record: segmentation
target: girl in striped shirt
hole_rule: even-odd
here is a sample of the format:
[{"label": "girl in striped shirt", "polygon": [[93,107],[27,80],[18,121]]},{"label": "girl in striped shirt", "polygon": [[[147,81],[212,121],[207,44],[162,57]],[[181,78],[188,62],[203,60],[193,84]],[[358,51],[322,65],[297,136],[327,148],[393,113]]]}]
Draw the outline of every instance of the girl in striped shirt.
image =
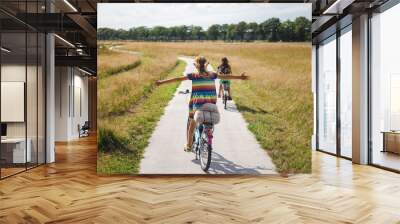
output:
[{"label": "girl in striped shirt", "polygon": [[187,136],[187,143],[183,149],[188,152],[191,151],[192,146],[193,142],[193,135],[196,124],[193,118],[195,111],[203,105],[207,103],[211,103],[216,104],[217,99],[216,94],[215,79],[219,78],[224,80],[237,79],[241,79],[243,80],[249,78],[244,73],[239,76],[230,75],[218,76],[218,74],[214,72],[207,71],[208,62],[204,56],[198,56],[195,61],[196,73],[189,73],[182,77],[168,79],[164,80],[160,80],[155,83],[159,85],[172,82],[190,80],[192,81],[192,91],[191,98],[189,104],[189,126]]}]

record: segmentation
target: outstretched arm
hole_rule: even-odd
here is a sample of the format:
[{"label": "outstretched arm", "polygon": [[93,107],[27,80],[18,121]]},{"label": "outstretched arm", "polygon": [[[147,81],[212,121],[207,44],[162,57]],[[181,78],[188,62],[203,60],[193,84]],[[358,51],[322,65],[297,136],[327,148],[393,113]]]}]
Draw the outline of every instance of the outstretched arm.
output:
[{"label": "outstretched arm", "polygon": [[156,81],[156,85],[167,84],[165,83],[170,83],[174,82],[187,80],[187,77],[186,76],[182,76],[182,77],[173,78],[169,79],[161,80]]},{"label": "outstretched arm", "polygon": [[237,79],[246,80],[250,77],[244,74],[246,73],[242,73],[241,75],[220,75],[217,77],[223,80],[228,80]]}]

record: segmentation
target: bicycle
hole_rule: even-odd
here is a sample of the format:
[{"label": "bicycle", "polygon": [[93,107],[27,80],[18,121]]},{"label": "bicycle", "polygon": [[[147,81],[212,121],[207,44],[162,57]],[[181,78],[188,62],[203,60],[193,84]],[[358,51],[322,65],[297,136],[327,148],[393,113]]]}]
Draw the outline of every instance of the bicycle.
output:
[{"label": "bicycle", "polygon": [[230,87],[229,87],[228,83],[224,82],[222,83],[223,89],[223,99],[224,109],[227,109],[227,100],[228,102],[230,95],[229,97],[229,93],[228,91]]},{"label": "bicycle", "polygon": [[[209,168],[211,163],[212,151],[212,143],[213,137],[214,125],[209,123],[204,123],[200,124],[196,124],[196,126],[193,137],[192,152],[196,153],[195,154],[195,159],[198,160],[200,159],[200,165],[203,171],[207,172]],[[189,120],[188,118],[187,129],[189,128]]]},{"label": "bicycle", "polygon": [[[214,104],[204,104],[202,108],[197,111],[194,116],[194,120],[196,121],[196,126],[192,137],[193,139],[192,148],[192,152],[194,152],[196,156],[195,155],[196,160],[200,160],[200,165],[203,171],[207,172],[210,167],[212,155],[212,150],[214,126],[215,124],[219,123],[220,116],[219,115],[217,106]],[[189,128],[189,120],[188,118],[187,127],[187,131]]]}]

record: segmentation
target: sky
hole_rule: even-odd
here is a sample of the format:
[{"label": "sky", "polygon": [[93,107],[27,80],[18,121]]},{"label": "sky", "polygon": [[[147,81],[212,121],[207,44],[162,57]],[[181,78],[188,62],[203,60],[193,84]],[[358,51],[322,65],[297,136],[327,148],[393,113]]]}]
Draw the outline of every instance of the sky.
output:
[{"label": "sky", "polygon": [[146,26],[146,27],[163,26],[167,27],[183,25],[193,25],[200,26],[206,29],[213,24],[237,23],[241,21],[260,23],[272,17],[280,18],[283,21],[288,19],[292,20],[300,16],[303,16],[311,20],[311,3],[221,3],[129,3],[98,3],[98,28],[129,29],[133,27]]}]

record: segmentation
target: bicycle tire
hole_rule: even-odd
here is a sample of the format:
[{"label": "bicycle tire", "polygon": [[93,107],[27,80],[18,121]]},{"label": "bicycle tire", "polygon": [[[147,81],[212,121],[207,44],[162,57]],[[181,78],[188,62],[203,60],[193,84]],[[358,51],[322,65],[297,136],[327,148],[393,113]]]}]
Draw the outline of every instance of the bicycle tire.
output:
[{"label": "bicycle tire", "polygon": [[223,102],[224,100],[224,109],[227,109],[227,97],[225,93],[224,98]]},{"label": "bicycle tire", "polygon": [[[203,145],[199,147],[198,151],[199,153],[200,165],[202,169],[204,172],[208,172],[209,167],[210,168],[212,153],[212,147],[206,143],[203,143]],[[204,144],[207,145],[204,147],[207,147],[205,151],[207,152],[207,157],[205,162],[202,155],[203,151]]]}]

